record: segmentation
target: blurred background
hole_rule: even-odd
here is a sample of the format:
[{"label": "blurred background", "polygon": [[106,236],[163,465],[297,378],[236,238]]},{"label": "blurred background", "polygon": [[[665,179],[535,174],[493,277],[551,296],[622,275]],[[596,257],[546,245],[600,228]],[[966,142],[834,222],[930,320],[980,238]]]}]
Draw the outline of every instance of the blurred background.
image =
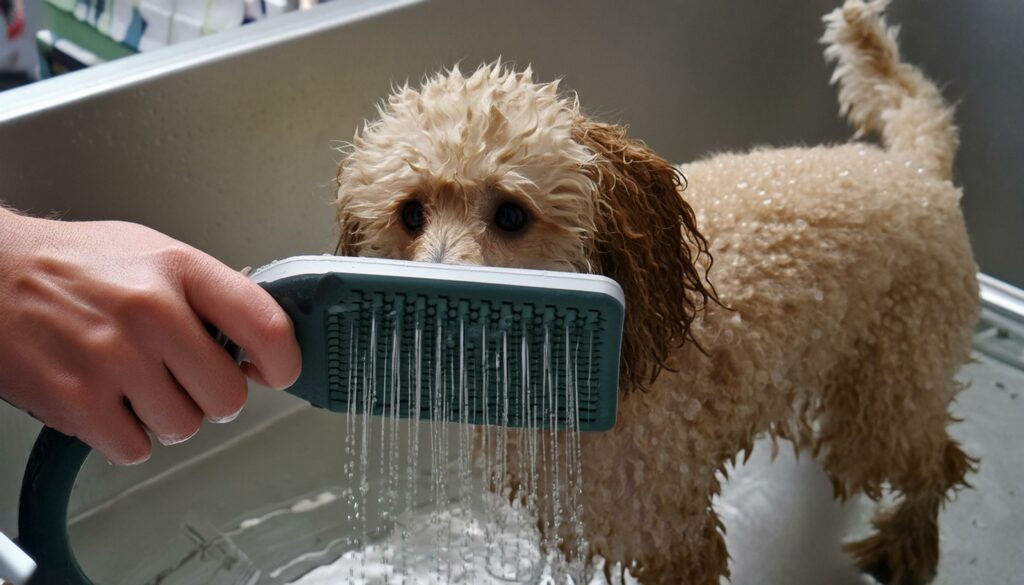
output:
[{"label": "blurred background", "polygon": [[10,87],[131,55],[190,40],[297,10],[304,10],[318,4],[316,0],[1,0],[0,5],[0,23],[6,31],[5,42],[0,43],[0,69],[7,77],[6,86]]},{"label": "blurred background", "polygon": [[[836,2],[780,0],[758,8],[739,1],[713,2],[702,0],[629,9],[574,3],[558,8],[531,3],[514,8],[486,2],[453,11],[453,21],[440,21],[447,8],[426,9],[422,26],[407,31],[389,30],[369,43],[373,61],[404,50],[419,57],[383,73],[397,82],[461,61],[467,67],[500,56],[522,63],[532,62],[543,77],[565,77],[573,89],[585,91],[584,104],[611,119],[632,124],[634,131],[671,159],[682,161],[723,149],[741,149],[760,144],[792,144],[846,139],[849,131],[837,116],[826,81],[828,72],[814,42],[821,29],[817,19]],[[948,100],[957,103],[963,142],[957,165],[957,180],[966,190],[964,205],[982,271],[1017,285],[1024,285],[1024,165],[1017,164],[1023,154],[1024,53],[1015,46],[1024,25],[1024,3],[1008,0],[974,3],[951,0],[901,0],[891,8],[892,19],[902,24],[901,45],[908,58],[941,84]],[[316,6],[316,0],[1,0],[0,9],[0,90],[226,31]],[[649,108],[652,104],[686,109],[683,124],[665,124],[665,112]],[[301,56],[301,69],[312,71],[316,61],[329,55]],[[358,80],[335,78],[335,82],[351,85]],[[319,88],[306,82],[306,92]],[[352,6],[364,3],[334,0]]]},{"label": "blurred background", "polygon": [[[55,212],[68,219],[119,219],[143,223],[206,251],[238,268],[296,254],[330,252],[334,240],[331,183],[339,157],[334,148],[351,136],[393,86],[459,63],[465,70],[499,58],[523,66],[531,63],[540,80],[563,78],[563,88],[578,92],[585,111],[596,118],[625,124],[669,160],[684,162],[716,152],[766,146],[848,141],[851,132],[839,115],[821,45],[822,18],[839,0],[694,0],[629,3],[614,0],[492,1],[335,0],[319,5],[286,0],[0,0],[0,198],[17,208],[40,214]],[[901,44],[906,60],[921,67],[955,104],[962,137],[955,178],[965,191],[963,204],[981,271],[1024,288],[1024,53],[1019,46],[1024,27],[1024,1],[896,0],[889,21],[901,24]],[[71,514],[80,514],[153,477],[185,465],[299,407],[293,398],[256,388],[247,409],[233,425],[206,427],[192,442],[158,451],[148,465],[124,470],[92,466],[81,479]],[[0,528],[14,534],[20,474],[39,424],[0,402]]]}]

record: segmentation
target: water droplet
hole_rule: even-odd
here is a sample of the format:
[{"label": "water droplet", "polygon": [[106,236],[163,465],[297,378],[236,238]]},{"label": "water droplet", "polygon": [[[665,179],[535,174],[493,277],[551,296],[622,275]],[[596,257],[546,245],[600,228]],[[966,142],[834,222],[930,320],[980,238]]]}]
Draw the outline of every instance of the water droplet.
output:
[{"label": "water droplet", "polygon": [[687,421],[695,421],[702,408],[701,403],[695,399],[689,399],[686,403],[683,410],[683,416]]}]

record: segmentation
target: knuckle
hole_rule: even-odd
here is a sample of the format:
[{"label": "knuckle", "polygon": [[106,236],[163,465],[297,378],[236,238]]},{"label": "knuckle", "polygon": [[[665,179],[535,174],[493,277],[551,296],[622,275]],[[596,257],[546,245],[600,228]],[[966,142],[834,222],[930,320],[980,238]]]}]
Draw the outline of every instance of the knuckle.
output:
[{"label": "knuckle", "polygon": [[160,257],[163,264],[169,269],[174,272],[183,272],[192,269],[200,262],[201,254],[198,250],[180,242],[174,242],[161,250]]},{"label": "knuckle", "polygon": [[131,318],[137,318],[141,316],[151,316],[155,314],[163,315],[171,309],[172,301],[167,289],[154,282],[128,287],[123,287],[118,302],[119,313],[123,316]]},{"label": "knuckle", "polygon": [[293,335],[293,329],[291,321],[285,312],[278,308],[274,308],[266,313],[260,321],[258,326],[257,333],[258,338],[262,343],[272,346],[277,346],[286,341]]},{"label": "knuckle", "polygon": [[130,343],[126,340],[122,329],[108,325],[93,327],[83,333],[80,340],[82,355],[95,356],[101,360],[97,364],[108,363],[122,364],[131,358]]}]

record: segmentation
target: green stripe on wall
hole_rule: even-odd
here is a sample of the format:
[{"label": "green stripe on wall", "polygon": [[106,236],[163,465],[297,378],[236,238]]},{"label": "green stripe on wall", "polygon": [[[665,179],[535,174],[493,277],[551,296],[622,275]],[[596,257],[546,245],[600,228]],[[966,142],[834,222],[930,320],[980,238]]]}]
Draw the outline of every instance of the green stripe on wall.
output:
[{"label": "green stripe on wall", "polygon": [[134,54],[133,50],[100,33],[93,27],[76,19],[72,14],[64,11],[51,4],[49,0],[41,3],[44,8],[43,12],[42,27],[51,30],[56,36],[65,38],[100,57],[108,61]]}]

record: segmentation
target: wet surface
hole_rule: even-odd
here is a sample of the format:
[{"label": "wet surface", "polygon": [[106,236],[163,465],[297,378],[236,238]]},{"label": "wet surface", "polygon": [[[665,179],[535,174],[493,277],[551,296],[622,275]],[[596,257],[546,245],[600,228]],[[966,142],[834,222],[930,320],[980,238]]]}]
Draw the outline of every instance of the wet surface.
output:
[{"label": "wet surface", "polygon": [[[762,440],[748,464],[735,471],[718,504],[726,525],[735,585],[796,583],[850,585],[874,582],[853,571],[839,547],[842,540],[866,535],[873,504],[862,497],[841,506],[832,499],[830,484],[818,464],[807,457],[796,459],[787,445],[781,445],[779,458],[770,462],[770,445]],[[1024,404],[1019,396],[1024,390],[1024,372],[987,357],[976,355],[977,361],[964,368],[959,376],[971,386],[960,394],[952,411],[965,421],[952,427],[951,434],[963,443],[966,452],[982,458],[979,473],[968,479],[975,488],[962,491],[940,514],[941,559],[936,583],[951,584],[975,583],[996,585],[1020,583],[1024,562],[1020,549],[1024,533],[1024,503],[1020,492],[1024,484]]]},{"label": "wet surface", "polygon": [[[71,531],[83,565],[100,583],[194,583],[198,580],[222,583],[423,583],[451,581],[471,583],[540,582],[550,567],[535,548],[536,537],[525,518],[507,520],[505,560],[495,556],[494,544],[481,537],[493,517],[476,508],[418,502],[412,514],[378,524],[364,542],[346,517],[343,455],[344,427],[333,414],[304,409],[225,449],[124,496],[74,523]],[[762,440],[748,463],[734,470],[717,505],[726,525],[734,584],[860,584],[873,582],[853,571],[840,549],[842,540],[865,534],[872,505],[862,498],[841,505],[832,500],[831,487],[817,463],[807,457],[795,458],[787,443],[781,444],[778,457],[772,462],[770,444]],[[982,457],[981,470],[971,479],[974,489],[964,491],[941,512],[942,557],[936,583],[1019,584],[1024,562],[1018,551],[1024,532],[1024,507],[1020,492],[1024,483],[1024,397],[1024,373],[1010,364],[978,354],[975,362],[962,369],[961,378],[971,384],[959,397],[953,412],[966,420],[952,428],[969,453]],[[500,569],[511,558],[518,559],[517,577]],[[430,480],[429,460],[416,471],[426,481]],[[445,554],[454,562],[437,567]]]}]

